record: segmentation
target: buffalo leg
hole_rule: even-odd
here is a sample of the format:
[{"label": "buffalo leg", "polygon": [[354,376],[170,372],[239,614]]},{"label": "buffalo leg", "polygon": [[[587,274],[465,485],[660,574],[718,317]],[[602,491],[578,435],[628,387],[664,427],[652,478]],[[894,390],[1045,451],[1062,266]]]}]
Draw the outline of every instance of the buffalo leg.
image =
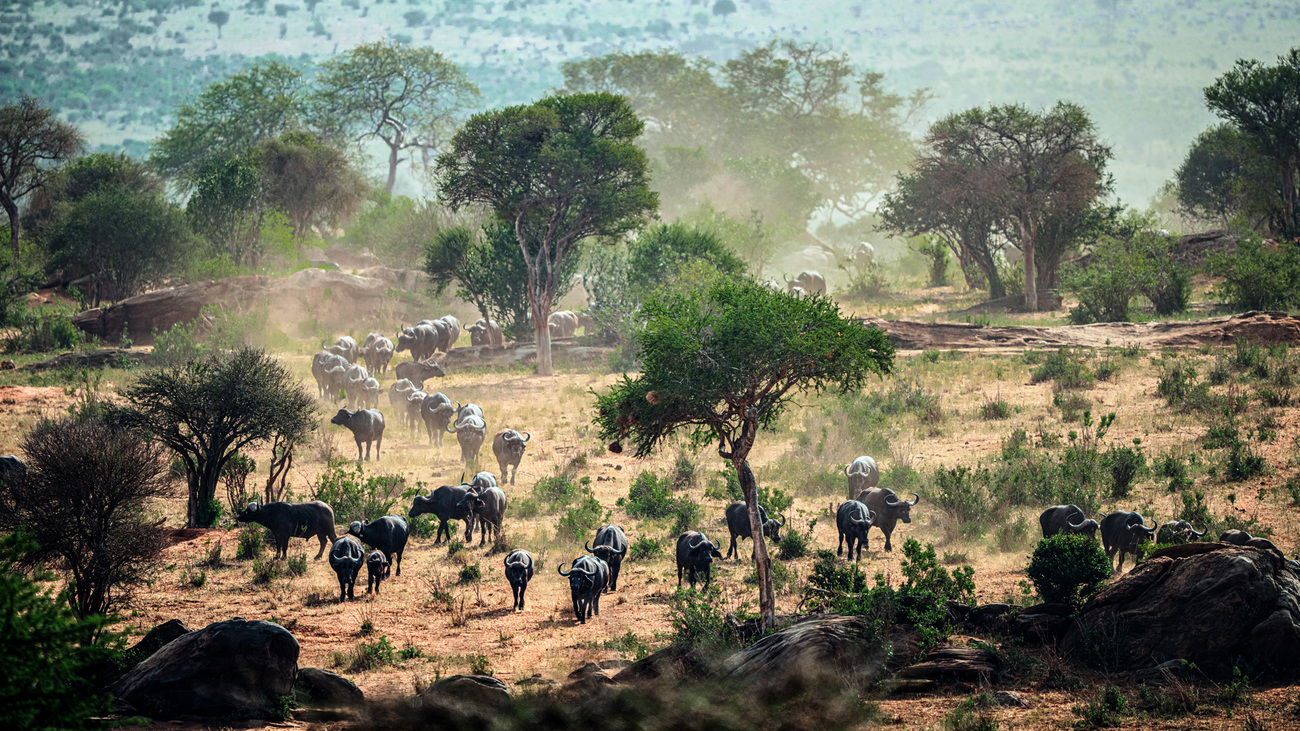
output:
[{"label": "buffalo leg", "polygon": [[380,457],[380,453],[382,442],[382,433],[375,439],[375,461],[379,461]]},{"label": "buffalo leg", "polygon": [[573,605],[575,616],[580,622],[585,624],[585,616],[581,601],[576,595],[573,599]]},{"label": "buffalo leg", "polygon": [[679,564],[678,569],[678,587],[680,588],[682,583],[683,569]]},{"label": "buffalo leg", "polygon": [[837,548],[837,556],[842,554],[845,535],[841,532],[839,535],[839,544]]},{"label": "buffalo leg", "polygon": [[731,558],[735,555],[736,560],[739,560],[737,549],[737,537],[733,534],[730,539],[729,550],[724,558]]},{"label": "buffalo leg", "polygon": [[358,461],[359,463],[363,461],[362,441],[359,437],[355,440],[358,451]]},{"label": "buffalo leg", "polygon": [[326,535],[322,532],[317,535],[320,545],[320,549],[314,560],[319,560],[322,556],[326,548],[327,542]]},{"label": "buffalo leg", "polygon": [[591,603],[593,611],[596,616],[599,616],[600,612],[599,610],[600,592],[596,592],[592,598]]},{"label": "buffalo leg", "polygon": [[396,573],[399,577],[401,574],[400,568],[401,566],[403,553],[404,551],[404,546],[396,552]]}]

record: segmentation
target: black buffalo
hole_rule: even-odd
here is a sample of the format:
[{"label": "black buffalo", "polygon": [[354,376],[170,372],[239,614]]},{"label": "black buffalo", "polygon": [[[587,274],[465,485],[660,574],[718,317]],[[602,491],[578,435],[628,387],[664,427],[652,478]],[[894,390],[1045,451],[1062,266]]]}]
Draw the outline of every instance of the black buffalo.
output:
[{"label": "black buffalo", "polygon": [[391,565],[395,563],[397,576],[400,576],[402,556],[408,537],[408,527],[406,521],[399,516],[390,515],[368,522],[355,521],[349,525],[348,533],[355,536],[368,545],[383,552],[390,564],[385,570],[385,578],[392,571]]},{"label": "black buffalo", "polygon": [[286,557],[289,538],[294,537],[308,539],[318,536],[320,545],[316,560],[322,556],[326,548],[336,537],[333,510],[325,503],[318,500],[300,503],[276,502],[264,504],[252,502],[235,517],[237,521],[261,524],[271,530],[275,539],[276,549],[275,558]]},{"label": "black buffalo", "polygon": [[345,534],[334,541],[330,552],[329,563],[337,575],[340,587],[340,604],[347,599],[354,598],[355,581],[364,562],[364,550],[361,544],[354,536]]},{"label": "black buffalo", "polygon": [[1113,560],[1118,552],[1118,563],[1115,570],[1121,572],[1125,553],[1133,553],[1135,563],[1141,561],[1143,553],[1142,544],[1152,539],[1158,528],[1154,525],[1148,529],[1145,525],[1145,519],[1141,514],[1131,511],[1116,510],[1104,516],[1100,524],[1103,545],[1109,560]]},{"label": "black buffalo", "polygon": [[1040,526],[1045,539],[1061,533],[1086,535],[1090,538],[1095,539],[1099,524],[1086,516],[1080,508],[1072,504],[1054,506],[1044,510],[1040,517]]},{"label": "black buffalo", "polygon": [[[468,510],[470,515],[466,533],[466,543],[472,541],[473,528],[476,522],[480,529],[480,545],[485,544],[487,535],[499,536],[507,504],[505,492],[495,486],[495,478],[492,485],[479,488],[475,485],[468,486],[468,491],[458,507]],[[491,478],[491,473],[478,473],[481,475],[486,474]]]},{"label": "black buffalo", "polygon": [[512,610],[524,610],[526,588],[534,573],[534,562],[532,556],[527,551],[520,549],[512,552],[504,559],[505,571],[505,576],[511,587],[513,595],[513,601]]},{"label": "black buffalo", "polygon": [[435,538],[435,545],[440,544],[444,536],[450,541],[453,537],[453,532],[448,521],[465,520],[465,531],[467,535],[472,529],[472,515],[467,505],[461,505],[468,491],[467,485],[454,486],[444,485],[434,490],[429,497],[416,496],[407,514],[411,519],[423,514],[433,514],[439,521],[438,529]]},{"label": "black buffalo", "polygon": [[702,532],[688,531],[681,534],[677,540],[676,551],[676,561],[680,588],[684,569],[688,574],[690,586],[694,590],[698,572],[703,575],[704,588],[707,589],[711,580],[711,565],[714,558],[722,559],[719,545],[711,542]]},{"label": "black buffalo", "polygon": [[1205,535],[1206,531],[1196,532],[1192,524],[1186,521],[1169,521],[1161,526],[1157,533],[1156,541],[1160,544],[1181,544],[1195,542]]},{"label": "black buffalo", "polygon": [[[861,502],[854,500],[843,502],[837,509],[836,519],[839,536],[839,546],[836,551],[838,556],[842,550],[846,539],[848,543],[848,556],[860,560],[862,549],[868,546],[868,536],[870,528],[875,524],[877,515]],[[857,552],[855,557],[854,552],[855,541],[857,546]]]},{"label": "black buffalo", "polygon": [[616,591],[622,560],[626,553],[628,544],[625,534],[621,527],[616,525],[606,525],[597,530],[594,542],[594,547],[589,543],[585,546],[586,550],[608,564],[610,571],[610,578],[606,591]]},{"label": "black buffalo", "polygon": [[904,523],[911,523],[910,508],[915,506],[919,501],[919,495],[913,493],[913,501],[900,501],[893,490],[885,488],[873,488],[862,491],[856,499],[875,514],[874,525],[885,534],[885,552],[892,552],[892,533],[900,520]]},{"label": "black buffalo", "polygon": [[[730,546],[725,558],[730,558],[734,555],[738,561],[739,557],[737,543],[739,538],[752,538],[751,529],[747,504],[743,501],[735,501],[725,509],[725,517],[730,535]],[[780,528],[784,526],[785,518],[781,514],[779,520],[769,518],[764,508],[760,504],[759,513],[761,527],[764,536],[774,541],[780,541]]]},{"label": "black buffalo", "polygon": [[609,577],[609,567],[605,562],[594,556],[586,555],[575,559],[569,572],[564,571],[562,562],[557,568],[558,574],[569,578],[574,612],[577,619],[584,624],[593,614],[599,616],[599,599]]},{"label": "black buffalo", "polygon": [[372,591],[377,595],[380,589],[380,585],[383,579],[386,578],[390,565],[388,559],[381,550],[375,549],[369,553],[366,559],[366,565],[368,576],[367,594]]}]

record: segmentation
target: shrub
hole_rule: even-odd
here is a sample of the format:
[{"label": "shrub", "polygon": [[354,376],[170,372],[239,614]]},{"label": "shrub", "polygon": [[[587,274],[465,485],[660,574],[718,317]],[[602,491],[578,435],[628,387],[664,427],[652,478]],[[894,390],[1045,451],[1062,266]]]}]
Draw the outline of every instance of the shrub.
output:
[{"label": "shrub", "polygon": [[643,472],[634,477],[627,499],[618,503],[625,508],[629,516],[640,518],[667,518],[675,513],[675,501],[672,495],[671,483],[651,472]]},{"label": "shrub", "polygon": [[259,525],[248,524],[239,531],[235,559],[244,560],[257,559],[262,553],[267,545],[266,534],[268,530]]},{"label": "shrub", "polygon": [[312,487],[312,499],[321,501],[331,506],[338,521],[345,525],[354,521],[369,521],[388,515],[405,492],[405,479],[399,475],[365,475],[362,465],[349,461],[330,461],[319,479]]},{"label": "shrub", "polygon": [[983,533],[991,501],[979,478],[983,473],[973,473],[969,467],[959,466],[950,469],[941,467],[936,470],[933,481],[933,499],[936,505],[946,512],[958,523],[960,532],[967,536],[977,536]]},{"label": "shrub", "polygon": [[1239,482],[1264,473],[1269,469],[1265,458],[1258,454],[1247,444],[1241,441],[1236,441],[1229,446],[1228,456],[1224,471],[1225,479],[1235,482]]},{"label": "shrub", "polygon": [[1234,253],[1210,256],[1209,269],[1213,275],[1224,278],[1214,293],[1235,310],[1289,310],[1300,302],[1300,256],[1294,246],[1268,244],[1256,233],[1239,240]]},{"label": "shrub", "polygon": [[1029,522],[1021,515],[1015,521],[1000,525],[995,534],[996,543],[999,549],[1004,552],[1010,552],[1018,550],[1028,542],[1031,530]]},{"label": "shrub", "polygon": [[480,653],[472,656],[469,668],[471,674],[483,676],[490,676],[495,675],[488,657]]},{"label": "shrub", "polygon": [[556,531],[557,539],[572,543],[585,541],[601,524],[605,511],[594,496],[588,495],[577,505],[568,509],[558,519],[556,523]]},{"label": "shrub", "polygon": [[43,571],[29,572],[19,563],[38,546],[24,533],[0,534],[0,612],[5,618],[0,624],[0,667],[4,668],[5,680],[0,683],[0,708],[4,709],[6,725],[16,728],[82,729],[100,727],[90,719],[107,713],[109,697],[97,691],[94,681],[98,670],[111,656],[118,637],[104,629],[108,619],[98,614],[79,619],[64,594],[55,596],[40,588],[38,582],[53,580],[54,576]]},{"label": "shrub", "polygon": [[665,550],[662,541],[644,536],[640,536],[629,546],[629,557],[634,560],[647,560],[661,556]]},{"label": "shrub", "polygon": [[712,650],[735,649],[741,645],[731,623],[727,622],[723,611],[717,604],[717,588],[711,587],[708,591],[698,592],[688,589],[678,588],[669,601],[669,618],[673,629],[671,642],[678,647]]},{"label": "shrub", "polygon": [[981,415],[984,420],[1004,420],[1011,417],[1012,410],[1010,404],[999,396],[994,399],[986,399],[980,409]]},{"label": "shrub", "polygon": [[253,559],[251,570],[252,574],[252,579],[254,584],[263,584],[268,583],[278,578],[281,573],[281,565],[279,561],[262,556],[258,556]]},{"label": "shrub", "polygon": [[572,473],[565,471],[560,471],[553,474],[539,479],[534,485],[531,491],[531,498],[537,506],[539,511],[548,514],[561,511],[591,492],[588,488],[573,479]]},{"label": "shrub", "polygon": [[1096,322],[1125,322],[1131,319],[1131,300],[1137,294],[1136,285],[1130,273],[1126,268],[1111,266],[1090,266],[1068,273],[1065,278],[1065,288],[1077,294],[1080,304],[1069,311],[1070,322],[1074,324],[1088,324]]},{"label": "shrub", "polygon": [[1081,355],[1068,348],[1063,347],[1048,354],[1041,364],[1031,371],[1031,382],[1038,383],[1051,380],[1062,388],[1071,389],[1090,388],[1093,384],[1094,379],[1084,363]]},{"label": "shrub", "polygon": [[457,580],[457,584],[471,584],[479,582],[482,577],[480,567],[476,564],[468,564],[460,568]]},{"label": "shrub", "polygon": [[352,654],[351,663],[347,669],[351,672],[360,672],[367,671],[383,666],[396,664],[396,650],[385,635],[381,635],[376,641],[363,641],[357,644]]},{"label": "shrub", "polygon": [[1098,590],[1111,575],[1110,561],[1096,540],[1082,535],[1069,535],[1061,534],[1040,541],[1034,551],[1026,572],[1044,602],[1061,603],[1077,606]]},{"label": "shrub", "polygon": [[1083,728],[1103,728],[1116,726],[1121,723],[1121,717],[1127,713],[1127,699],[1115,686],[1108,686],[1099,694],[1098,698],[1085,705],[1075,708],[1081,719],[1079,726]]},{"label": "shrub", "polygon": [[1112,480],[1111,487],[1111,496],[1117,498],[1126,498],[1130,493],[1132,485],[1146,470],[1146,457],[1143,451],[1135,444],[1134,448],[1124,447],[1112,448],[1107,452],[1105,460],[1110,472]]},{"label": "shrub", "polygon": [[808,554],[808,536],[794,529],[788,529],[777,544],[777,557],[783,561],[801,558]]},{"label": "shrub", "polygon": [[307,571],[307,557],[305,553],[299,553],[288,557],[285,563],[285,574],[291,577],[296,577],[305,575]]},{"label": "shrub", "polygon": [[1163,360],[1160,364],[1161,372],[1157,385],[1157,394],[1165,399],[1169,407],[1194,405],[1193,397],[1197,376],[1195,368],[1189,363],[1181,359]]},{"label": "shrub", "polygon": [[1157,463],[1155,468],[1158,475],[1169,480],[1167,487],[1169,492],[1180,492],[1191,487],[1194,481],[1188,477],[1188,468],[1184,460],[1177,455],[1171,453],[1160,459]]}]

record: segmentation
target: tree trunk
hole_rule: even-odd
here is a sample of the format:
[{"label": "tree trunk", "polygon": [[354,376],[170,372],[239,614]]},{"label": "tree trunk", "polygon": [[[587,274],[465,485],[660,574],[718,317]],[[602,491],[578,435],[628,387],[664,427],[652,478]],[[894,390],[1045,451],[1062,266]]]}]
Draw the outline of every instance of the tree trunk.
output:
[{"label": "tree trunk", "polygon": [[13,262],[19,262],[19,254],[20,220],[18,213],[16,203],[6,197],[0,203],[6,212],[8,216],[10,235],[10,243]]},{"label": "tree trunk", "polygon": [[1031,227],[1022,220],[1020,224],[1021,234],[1021,245],[1025,272],[1024,283],[1025,310],[1029,312],[1036,312],[1038,308],[1038,296],[1035,265],[1035,244],[1030,231]]},{"label": "tree trunk", "polygon": [[758,577],[760,617],[763,630],[775,629],[775,602],[771,574],[771,565],[763,533],[756,491],[756,481],[746,458],[742,457],[733,457],[734,463],[747,507],[749,517],[756,576]]},{"label": "tree trunk", "polygon": [[[1281,167],[1283,209],[1284,224],[1287,229],[1283,232],[1286,237],[1300,236],[1300,228],[1297,224],[1297,216],[1300,216],[1300,204],[1296,183],[1296,167],[1288,163],[1284,163]],[[17,254],[15,249],[15,259]]]},{"label": "tree trunk", "polygon": [[391,195],[394,188],[398,164],[399,164],[399,149],[397,145],[390,143],[390,152],[388,164],[389,166],[387,180],[385,186],[385,191]]},{"label": "tree trunk", "polygon": [[190,477],[190,490],[189,523],[187,527],[193,528],[206,527],[202,525],[202,518],[206,516],[207,506],[214,500],[219,483],[221,459],[214,458],[205,464],[200,464],[200,473]]},{"label": "tree trunk", "polygon": [[188,491],[187,514],[186,525],[190,528],[198,528],[199,482],[198,474],[188,470],[186,475]]},{"label": "tree trunk", "polygon": [[537,351],[537,376],[553,376],[553,365],[548,321],[549,313],[543,314],[539,308],[534,306],[534,321],[535,339]]}]

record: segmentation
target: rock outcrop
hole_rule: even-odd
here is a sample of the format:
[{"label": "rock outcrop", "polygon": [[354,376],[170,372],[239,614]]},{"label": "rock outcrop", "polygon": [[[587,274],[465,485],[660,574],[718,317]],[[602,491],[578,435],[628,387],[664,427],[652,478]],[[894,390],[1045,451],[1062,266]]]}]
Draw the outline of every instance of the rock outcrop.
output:
[{"label": "rock outcrop", "polygon": [[1244,661],[1284,669],[1300,664],[1300,572],[1279,555],[1270,551],[1221,543],[1199,543],[1171,547],[1156,553],[1104,589],[1081,608],[1077,623],[1066,632],[1061,644],[1065,651],[1078,654],[1099,643],[1114,648],[1121,666],[1132,671],[1153,668],[1172,660],[1187,660],[1209,675],[1225,675]]},{"label": "rock outcrop", "polygon": [[364,694],[352,681],[335,673],[315,668],[299,668],[293,688],[295,700],[302,706],[313,708],[324,708],[328,709],[349,708],[361,705],[364,701]]},{"label": "rock outcrop", "polygon": [[202,629],[186,633],[168,643],[109,687],[118,710],[162,719],[207,718],[248,718],[281,719],[287,710],[287,700],[292,696],[300,647],[292,634],[278,625],[259,620],[249,621],[235,619],[211,624]]},{"label": "rock outcrop", "polygon": [[839,683],[849,690],[860,690],[871,686],[886,673],[886,666],[890,653],[883,643],[869,643],[867,629],[862,617],[828,615],[807,618],[761,639],[728,659],[726,673],[729,677],[754,682],[763,686],[810,686],[828,682]]}]

